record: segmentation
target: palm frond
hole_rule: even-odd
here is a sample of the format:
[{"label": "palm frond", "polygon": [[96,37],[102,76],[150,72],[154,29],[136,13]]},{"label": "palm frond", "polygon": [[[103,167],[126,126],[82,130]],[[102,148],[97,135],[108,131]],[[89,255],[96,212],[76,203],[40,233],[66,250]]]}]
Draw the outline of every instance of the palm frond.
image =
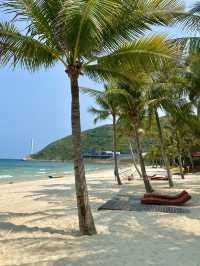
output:
[{"label": "palm frond", "polygon": [[88,110],[88,112],[89,112],[95,115],[94,123],[96,124],[98,121],[102,121],[107,119],[110,115],[111,113],[108,111],[110,110],[98,109],[94,107],[90,107]]},{"label": "palm frond", "polygon": [[197,37],[189,37],[177,38],[176,41],[181,50],[187,55],[189,53],[199,53],[200,49],[200,37],[196,36]]},{"label": "palm frond", "polygon": [[153,36],[144,37],[130,43],[125,44],[117,50],[107,56],[103,56],[98,59],[98,63],[102,65],[108,65],[112,68],[118,67],[118,69],[126,69],[127,67],[131,69],[145,68],[147,69],[151,66],[155,67],[159,67],[173,59],[177,55],[177,51],[175,48],[174,44],[160,35],[151,35]]},{"label": "palm frond", "polygon": [[58,49],[58,45],[55,27],[56,22],[56,18],[61,7],[61,1],[57,0],[44,0],[40,1],[30,0],[8,0],[3,2],[0,7],[2,8],[4,12],[8,13],[14,16],[13,21],[24,21],[26,25],[27,32],[32,36],[37,36],[37,39],[48,44],[49,43],[54,44]]},{"label": "palm frond", "polygon": [[98,82],[103,82],[105,83],[109,81],[110,82],[114,82],[119,79],[120,79],[125,82],[132,83],[132,80],[130,75],[129,77],[126,73],[116,66],[112,68],[111,66],[107,64],[103,64],[97,63],[98,64],[84,65],[83,70],[86,75],[90,78]]},{"label": "palm frond", "polygon": [[112,24],[114,19],[119,16],[122,6],[123,1],[117,0],[113,1],[109,0],[104,0],[100,1],[92,0],[85,1],[81,0],[75,0],[73,1],[65,1],[63,8],[60,12],[59,17],[60,24],[65,23],[66,27],[68,42],[70,44],[70,48],[74,51],[74,60],[77,60],[77,56],[80,54],[85,55],[91,54],[91,50],[95,50],[97,48],[104,38],[104,30],[109,28]]},{"label": "palm frond", "polygon": [[129,0],[131,1],[124,1],[123,8],[121,8],[121,14],[115,18],[113,25],[108,29],[104,30],[104,37],[103,48],[99,51],[107,53],[111,53],[120,46],[127,42],[132,41],[142,35],[148,30],[151,30],[152,25],[168,25],[176,20],[177,16],[180,16],[180,14],[183,14],[184,8],[181,1],[171,0],[140,0],[135,1]]},{"label": "palm frond", "polygon": [[184,13],[177,17],[177,21],[185,30],[189,30],[191,33],[191,31],[196,32],[194,31],[198,32],[200,27],[200,3],[195,3],[193,7],[188,11]]},{"label": "palm frond", "polygon": [[0,60],[2,64],[6,64],[10,63],[11,65],[15,66],[19,63],[23,67],[25,67],[30,70],[35,70],[43,65],[45,68],[50,67],[55,64],[59,57],[56,50],[50,47],[31,37],[26,35],[22,35],[16,28],[13,24],[5,23],[0,23],[0,30],[1,56]]},{"label": "palm frond", "polygon": [[88,95],[96,98],[102,96],[103,94],[103,92],[95,89],[83,87],[80,87],[81,92]]}]

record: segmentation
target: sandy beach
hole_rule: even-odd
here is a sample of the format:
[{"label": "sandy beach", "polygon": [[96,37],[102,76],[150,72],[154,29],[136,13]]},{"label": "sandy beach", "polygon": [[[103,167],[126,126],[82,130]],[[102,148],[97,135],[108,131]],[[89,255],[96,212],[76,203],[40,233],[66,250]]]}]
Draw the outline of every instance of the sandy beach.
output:
[{"label": "sandy beach", "polygon": [[186,206],[192,211],[188,214],[176,214],[118,211],[96,211],[99,206],[116,195],[123,197],[130,195],[141,195],[145,192],[141,179],[130,182],[123,180],[123,186],[118,187],[113,179],[113,170],[90,172],[87,177],[91,204],[96,225],[99,234],[91,237],[79,237],[78,228],[74,187],[74,179],[72,175],[68,176],[64,179],[55,180],[45,179],[10,184],[6,183],[0,185],[0,265],[35,265],[42,266],[46,265],[81,266],[91,265],[118,266],[165,266],[169,265],[184,266],[200,266],[200,185],[200,175],[187,175],[185,180],[181,180],[179,176],[175,177],[175,189],[169,191],[167,182],[153,182],[154,187],[157,191],[175,193],[185,189],[192,195],[192,199]]}]

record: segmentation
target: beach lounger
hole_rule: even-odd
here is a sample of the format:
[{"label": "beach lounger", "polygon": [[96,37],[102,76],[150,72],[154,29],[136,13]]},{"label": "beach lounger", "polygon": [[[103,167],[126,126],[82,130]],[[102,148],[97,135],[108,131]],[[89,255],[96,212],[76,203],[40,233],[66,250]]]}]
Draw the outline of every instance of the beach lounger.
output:
[{"label": "beach lounger", "polygon": [[188,192],[186,192],[185,190],[180,193],[175,195],[166,195],[155,193],[148,193],[144,194],[144,198],[150,198],[154,197],[156,198],[171,199],[176,199],[180,197],[185,194],[188,194]]},{"label": "beach lounger", "polygon": [[155,174],[151,176],[148,176],[149,180],[150,179],[154,177],[156,177],[156,174]]},{"label": "beach lounger", "polygon": [[157,181],[167,181],[168,179],[168,177],[164,176],[154,176],[150,177],[150,180]]},{"label": "beach lounger", "polygon": [[143,204],[152,205],[161,205],[176,206],[185,204],[185,203],[191,199],[191,196],[186,192],[187,193],[183,193],[180,197],[180,194],[178,198],[172,198],[170,199],[158,197],[144,197],[141,199],[141,203]]}]

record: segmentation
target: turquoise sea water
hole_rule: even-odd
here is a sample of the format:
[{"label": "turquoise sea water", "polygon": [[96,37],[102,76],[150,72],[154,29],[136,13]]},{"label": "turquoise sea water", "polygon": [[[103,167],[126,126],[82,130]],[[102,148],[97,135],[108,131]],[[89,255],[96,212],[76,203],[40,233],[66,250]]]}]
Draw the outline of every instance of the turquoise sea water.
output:
[{"label": "turquoise sea water", "polygon": [[[54,175],[61,175],[73,172],[73,163],[71,162],[63,162],[41,161],[30,161],[14,160],[0,159],[0,180],[11,179],[27,179],[31,178],[31,179],[43,176]],[[101,169],[106,169],[111,168],[112,164],[93,163],[89,163],[85,162],[86,169],[87,171],[91,171]]]}]

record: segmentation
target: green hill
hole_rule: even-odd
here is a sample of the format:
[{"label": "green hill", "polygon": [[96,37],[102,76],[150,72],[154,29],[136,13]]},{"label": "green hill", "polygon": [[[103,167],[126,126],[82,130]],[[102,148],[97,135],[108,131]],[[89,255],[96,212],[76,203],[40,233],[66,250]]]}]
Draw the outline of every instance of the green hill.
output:
[{"label": "green hill", "polygon": [[[86,153],[91,150],[95,150],[99,152],[104,151],[113,151],[112,144],[112,125],[106,125],[99,127],[93,129],[87,130],[82,133],[82,142],[83,152]],[[50,144],[42,150],[36,154],[32,155],[32,159],[45,160],[68,160],[72,159],[72,137],[68,135],[68,137],[61,139]],[[126,153],[130,151],[129,150],[128,141],[126,137],[123,137],[118,140],[118,151]],[[152,140],[144,139],[143,144],[145,150],[148,150],[148,147],[152,144]]]},{"label": "green hill", "polygon": [[[89,151],[94,149],[98,151],[112,150],[112,128],[110,125],[106,125],[85,131],[82,134],[82,142],[83,152],[85,153]],[[72,138],[71,136],[67,136],[67,137],[54,142],[46,147],[42,150],[36,154],[31,157],[34,159],[57,160],[67,160],[72,159]],[[120,151],[127,151],[127,146],[124,150],[124,148],[120,149]]]}]

